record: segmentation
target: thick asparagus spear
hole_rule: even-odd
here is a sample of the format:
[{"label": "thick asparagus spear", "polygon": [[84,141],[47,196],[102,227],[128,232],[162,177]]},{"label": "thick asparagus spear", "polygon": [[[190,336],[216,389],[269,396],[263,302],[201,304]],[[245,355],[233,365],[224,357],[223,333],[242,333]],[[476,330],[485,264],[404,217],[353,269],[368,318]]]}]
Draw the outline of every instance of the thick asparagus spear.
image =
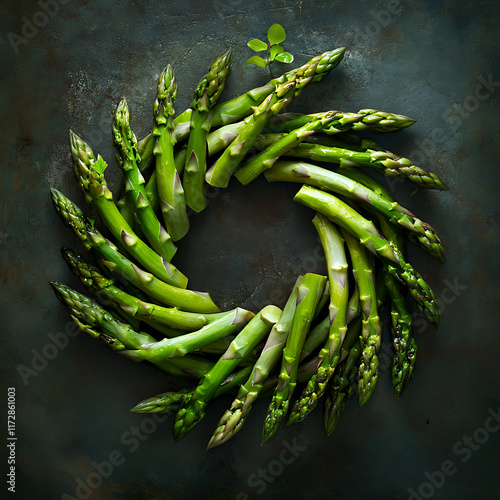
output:
[{"label": "thick asparagus spear", "polygon": [[303,278],[301,275],[297,280],[287,301],[280,317],[272,329],[260,356],[256,362],[248,379],[240,388],[238,393],[231,406],[224,414],[220,420],[209,442],[208,449],[221,445],[235,435],[243,426],[255,400],[259,397],[264,387],[264,383],[280,358],[291,327],[297,304],[298,288]]},{"label": "thick asparagus spear", "polygon": [[[251,90],[240,96],[233,99],[216,105],[213,110],[212,123],[212,127],[218,127],[239,121],[253,113],[255,107],[259,106],[278,86],[291,81],[295,79],[298,73],[305,76],[303,77],[310,79],[310,82],[318,82],[328,75],[330,71],[338,65],[342,60],[346,49],[343,47],[319,55],[314,57],[304,65],[285,73],[280,77],[272,79],[266,85]],[[191,117],[192,110],[190,108],[180,115],[175,119],[176,131],[175,133],[177,140],[185,139],[189,132],[189,128],[188,124]]]},{"label": "thick asparagus spear", "polygon": [[244,163],[234,176],[245,186],[267,169],[271,168],[278,158],[309,136],[315,132],[320,131],[327,127],[336,117],[336,110],[315,115],[314,119],[300,127],[292,131]]},{"label": "thick asparagus spear", "polygon": [[204,417],[207,404],[214,396],[221,383],[238,365],[245,356],[262,340],[268,335],[274,324],[278,321],[282,311],[274,306],[267,306],[258,313],[235,338],[226,352],[219,360],[211,371],[202,380],[192,395],[188,395],[181,400],[181,406],[176,416],[174,427],[174,436],[178,441]]},{"label": "thick asparagus spear", "polygon": [[173,135],[174,125],[174,103],[177,92],[177,87],[172,68],[169,64],[158,78],[157,98],[154,105],[153,135],[155,139],[154,153],[155,155],[156,179],[163,218],[168,232],[174,241],[181,239],[188,232],[189,226],[183,189],[179,174],[175,166],[174,151],[175,139]]},{"label": "thick asparagus spear", "polygon": [[170,261],[177,250],[170,236],[158,220],[152,206],[150,205],[144,185],[144,179],[140,171],[139,166],[141,159],[138,151],[137,140],[130,126],[129,109],[125,98],[121,100],[116,109],[113,124],[113,135],[115,146],[117,150],[117,158],[125,172],[127,179],[125,189],[132,203],[134,210],[143,232],[153,249],[161,256]]},{"label": "thick asparagus spear", "polygon": [[381,325],[378,312],[373,265],[373,256],[368,254],[363,246],[346,230],[342,230],[350,255],[355,279],[359,292],[359,298],[363,316],[362,323],[362,332],[361,343],[362,351],[358,374],[359,406],[366,404],[372,395],[378,379],[378,370],[379,362],[377,357],[380,350],[381,340]]},{"label": "thick asparagus spear", "polygon": [[182,356],[199,349],[210,343],[239,331],[250,321],[254,314],[241,308],[238,308],[225,314],[220,318],[206,325],[197,331],[173,338],[166,338],[157,342],[145,343],[141,346],[137,347],[133,350],[123,352],[128,358],[139,362],[144,360],[155,362],[172,357]]},{"label": "thick asparagus spear", "polygon": [[90,290],[104,302],[113,304],[132,317],[141,320],[158,329],[163,325],[178,330],[177,335],[182,334],[180,330],[191,331],[198,330],[207,324],[222,317],[225,313],[203,314],[183,311],[176,308],[167,308],[160,305],[148,302],[124,291],[115,285],[114,280],[103,275],[97,267],[86,261],[74,251],[64,248],[62,252],[63,257],[68,264],[71,270],[80,280],[84,286]]},{"label": "thick asparagus spear", "polygon": [[174,286],[185,288],[187,284],[187,278],[166,259],[158,254],[139,238],[120,213],[113,200],[113,196],[107,185],[103,174],[107,165],[100,156],[96,159],[89,145],[70,130],[70,141],[74,164],[74,171],[87,202],[95,207],[98,211],[105,224],[116,239],[123,244],[129,254],[133,257],[150,272],[160,279]]},{"label": "thick asparagus spear", "polygon": [[[410,294],[415,301],[420,310],[424,312],[431,323],[437,325],[439,321],[439,308],[432,291],[423,279],[405,259],[403,253],[394,244],[383,237],[376,228],[372,221],[366,219],[351,207],[334,196],[304,184],[295,197],[295,200],[327,216],[332,221],[352,233],[364,246],[387,262],[389,272],[408,287]],[[395,233],[395,227],[388,223],[386,230],[392,237]]]},{"label": "thick asparagus spear", "polygon": [[298,288],[297,305],[290,332],[287,338],[285,347],[283,351],[282,363],[278,385],[275,390],[264,424],[263,433],[263,442],[267,441],[274,436],[286,416],[292,394],[296,385],[297,373],[300,355],[306,336],[309,330],[311,320],[326,283],[326,277],[310,273],[306,273],[303,278]]},{"label": "thick asparagus spear", "polygon": [[380,151],[368,150],[364,152],[358,152],[340,148],[324,146],[313,144],[302,143],[287,152],[287,156],[298,158],[305,158],[316,161],[330,162],[340,164],[341,167],[360,166],[368,166],[387,176],[400,176],[408,179],[421,187],[440,189],[447,189],[447,186],[435,175],[425,171],[412,163],[409,159],[400,157],[388,151]]},{"label": "thick asparagus spear", "polygon": [[189,135],[183,181],[185,193],[186,204],[195,211],[199,212],[205,209],[206,205],[205,188],[204,190],[206,167],[207,145],[207,136],[210,130],[213,113],[212,109],[223,90],[226,77],[229,73],[231,64],[231,51],[229,50],[224,54],[217,58],[211,66],[208,73],[201,80],[197,86],[191,107],[191,114]]},{"label": "thick asparagus spear", "polygon": [[[69,310],[72,318],[82,331],[89,333],[92,337],[104,340],[111,348],[120,352],[127,348],[135,348],[145,342],[156,341],[149,334],[136,332],[129,324],[117,320],[95,302],[65,285],[55,282],[50,282],[57,297]],[[201,378],[212,366],[211,361],[189,357],[181,360],[166,360],[155,363],[159,368],[174,376]]]},{"label": "thick asparagus spear", "polygon": [[328,338],[325,345],[319,354],[317,370],[308,382],[299,399],[295,403],[287,421],[288,425],[301,421],[312,411],[316,408],[319,400],[323,394],[340,358],[340,351],[347,329],[347,310],[349,293],[348,280],[348,267],[344,247],[344,241],[334,224],[321,214],[316,214],[313,223],[319,235],[325,253],[330,287],[330,295],[329,316],[330,324]]},{"label": "thick asparagus spear", "polygon": [[266,179],[270,182],[282,181],[287,182],[296,182],[310,185],[326,191],[330,191],[364,203],[383,214],[391,223],[396,224],[406,229],[415,236],[415,242],[431,255],[444,262],[444,250],[440,239],[435,230],[428,224],[419,219],[407,209],[383,195],[346,176],[351,169],[342,169],[342,175],[308,163],[297,161],[287,161],[279,160],[270,169],[265,172]]},{"label": "thick asparagus spear", "polygon": [[196,292],[175,287],[158,279],[153,275],[141,269],[121,254],[113,243],[103,237],[90,221],[85,221],[81,210],[59,191],[52,187],[51,192],[54,205],[58,214],[66,225],[71,228],[87,249],[92,250],[106,267],[119,274],[132,284],[156,300],[167,305],[177,307],[183,310],[202,313],[215,313],[220,311],[206,292]]}]

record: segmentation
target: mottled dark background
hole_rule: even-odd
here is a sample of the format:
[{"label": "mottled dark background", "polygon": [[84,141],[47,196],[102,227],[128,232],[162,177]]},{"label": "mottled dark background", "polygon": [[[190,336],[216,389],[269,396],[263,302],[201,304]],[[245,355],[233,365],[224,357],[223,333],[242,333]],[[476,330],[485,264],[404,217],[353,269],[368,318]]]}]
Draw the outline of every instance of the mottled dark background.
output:
[{"label": "mottled dark background", "polygon": [[[8,386],[17,388],[17,498],[161,499],[171,498],[408,499],[414,490],[421,498],[486,500],[500,497],[497,477],[500,437],[490,414],[499,410],[498,369],[499,338],[498,199],[498,117],[500,92],[498,2],[492,1],[261,1],[222,0],[210,1],[50,1],[43,5],[53,14],[44,16],[41,3],[10,0],[2,3],[0,92],[1,176],[0,250],[1,260],[1,436],[7,436],[5,404]],[[48,194],[49,185],[60,188],[84,206],[69,164],[68,128],[82,135],[106,158],[113,159],[110,132],[111,114],[122,95],[128,98],[137,135],[143,136],[150,125],[156,78],[168,61],[174,66],[180,86],[177,109],[188,107],[194,86],[215,55],[232,46],[235,62],[225,95],[227,99],[266,81],[264,70],[243,65],[250,54],[246,41],[264,35],[273,21],[283,24],[289,36],[285,44],[300,65],[317,53],[343,45],[348,48],[344,62],[329,77],[303,94],[292,107],[293,111],[350,110],[373,107],[409,115],[418,121],[411,129],[381,139],[391,149],[413,158],[448,182],[449,192],[416,191],[405,183],[390,183],[398,199],[436,227],[448,249],[444,267],[412,248],[410,257],[444,303],[440,330],[416,324],[419,358],[414,380],[400,401],[393,398],[388,375],[381,376],[374,399],[362,410],[351,403],[333,436],[325,438],[320,410],[303,423],[281,432],[272,443],[260,447],[260,431],[267,404],[257,403],[243,431],[227,444],[206,454],[205,444],[230,399],[214,402],[205,419],[182,441],[175,444],[171,435],[172,417],[162,423],[127,412],[137,401],[173,386],[152,368],[132,364],[83,334],[71,339],[62,334],[70,320],[47,283],[54,279],[79,287],[60,257],[59,246],[79,244],[55,216]],[[310,212],[291,203],[296,186],[270,186],[258,181],[244,190],[236,183],[210,200],[209,210],[192,220],[192,230],[175,261],[191,279],[192,287],[209,290],[221,305],[241,304],[254,309],[272,300],[281,305],[297,273],[323,269],[315,254],[318,247]],[[293,464],[280,464],[284,448],[299,445]],[[98,476],[93,465],[114,460],[113,470]],[[7,459],[1,459],[1,497],[6,489]],[[66,338],[68,344],[51,351],[55,338]],[[132,437],[133,427],[142,425],[142,441]],[[111,166],[111,184],[116,186],[119,170]],[[26,33],[26,22],[34,22],[41,27]],[[259,468],[270,475],[259,483]],[[445,466],[450,475],[432,474]],[[91,484],[92,490],[77,487],[83,481]]]}]

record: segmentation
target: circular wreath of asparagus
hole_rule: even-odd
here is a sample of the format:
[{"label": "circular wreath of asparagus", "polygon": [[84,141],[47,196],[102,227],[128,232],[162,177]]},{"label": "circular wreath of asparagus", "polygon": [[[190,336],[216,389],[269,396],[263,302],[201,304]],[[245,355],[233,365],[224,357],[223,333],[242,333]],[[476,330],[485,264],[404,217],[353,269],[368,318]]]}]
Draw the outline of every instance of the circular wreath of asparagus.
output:
[{"label": "circular wreath of asparagus", "polygon": [[[343,60],[344,47],[313,57],[308,63],[230,101],[217,104],[232,62],[230,50],[216,59],[196,88],[191,107],[175,118],[174,106],[178,86],[170,64],[159,77],[152,132],[139,142],[130,126],[128,103],[123,99],[117,106],[112,127],[117,160],[124,172],[124,196],[117,199],[107,185],[104,174],[107,164],[83,139],[69,132],[74,171],[86,201],[95,208],[108,232],[103,236],[94,221],[85,217],[80,209],[59,190],[51,188],[53,202],[59,216],[96,258],[93,264],[68,247],[61,250],[65,261],[96,301],[60,283],[52,282],[53,289],[80,328],[133,361],[152,363],[169,375],[196,381],[191,389],[161,394],[138,403],[131,411],[142,413],[175,411],[174,436],[179,440],[203,418],[208,403],[217,396],[233,393],[234,399],[209,441],[209,448],[222,444],[240,431],[256,398],[271,399],[263,429],[263,441],[269,440],[281,426],[303,420],[325,395],[324,416],[325,430],[330,435],[347,403],[357,390],[360,405],[364,405],[373,393],[378,377],[382,330],[380,314],[384,307],[390,311],[393,348],[392,382],[398,398],[413,377],[417,346],[410,329],[413,315],[407,303],[407,294],[432,324],[439,325],[439,308],[431,288],[405,258],[403,236],[443,262],[444,249],[434,229],[395,201],[386,188],[358,167],[366,167],[384,175],[403,177],[423,188],[447,189],[439,178],[370,140],[354,134],[361,131],[394,132],[415,123],[409,117],[370,109],[352,113],[333,110],[311,114],[286,114],[281,111],[311,83],[320,81]],[[187,277],[172,263],[177,241],[187,234],[189,227],[188,208],[198,213],[206,208],[205,183],[224,189],[233,175],[245,186],[261,174],[270,182],[291,182],[302,184],[293,200],[316,211],[313,221],[325,253],[327,275],[308,273],[298,277],[282,310],[272,304],[255,313],[241,308],[221,312],[208,293],[189,290]],[[297,384],[303,387],[300,397],[291,399]]]}]

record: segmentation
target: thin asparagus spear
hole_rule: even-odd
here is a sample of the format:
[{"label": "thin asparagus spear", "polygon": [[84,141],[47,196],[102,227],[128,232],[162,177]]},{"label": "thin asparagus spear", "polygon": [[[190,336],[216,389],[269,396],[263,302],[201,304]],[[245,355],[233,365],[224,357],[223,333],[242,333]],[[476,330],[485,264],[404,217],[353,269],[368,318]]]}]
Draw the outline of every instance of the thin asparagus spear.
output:
[{"label": "thin asparagus spear", "polygon": [[271,168],[278,158],[283,155],[290,149],[297,145],[307,137],[315,132],[320,131],[327,127],[336,117],[336,111],[329,111],[315,115],[314,119],[300,127],[292,131],[282,138],[275,142],[243,164],[240,169],[236,172],[235,176],[243,185],[247,185],[267,169]]},{"label": "thin asparagus spear", "polygon": [[177,307],[183,310],[202,313],[215,313],[220,311],[207,293],[188,290],[175,287],[158,279],[153,275],[141,269],[121,254],[113,243],[103,237],[90,221],[86,222],[80,209],[58,190],[51,188],[52,199],[57,213],[66,225],[71,228],[87,249],[92,250],[106,267],[118,273],[128,281],[154,299],[166,305]]},{"label": "thin asparagus spear", "polygon": [[221,418],[209,442],[207,449],[221,445],[241,430],[254,402],[262,392],[266,380],[280,358],[291,327],[297,304],[298,288],[304,276],[300,276],[297,280],[287,301],[280,317],[273,327],[260,356],[256,362],[248,379],[240,388],[238,393],[231,406]]},{"label": "thin asparagus spear", "polygon": [[145,343],[141,346],[137,347],[133,350],[124,351],[123,354],[130,359],[139,362],[145,360],[153,362],[157,362],[172,357],[182,356],[199,349],[208,344],[222,338],[240,331],[250,320],[255,314],[240,308],[236,308],[235,310],[225,314],[220,318],[206,325],[197,331],[173,338],[166,338],[157,342]]},{"label": "thin asparagus spear", "polygon": [[309,330],[311,320],[326,283],[326,277],[310,273],[306,273],[303,278],[298,288],[297,307],[283,353],[282,362],[278,385],[275,390],[264,424],[263,433],[263,442],[267,441],[274,436],[286,416],[292,394],[295,388],[300,355],[306,336]]},{"label": "thin asparagus spear", "polygon": [[355,279],[359,292],[360,303],[363,315],[362,326],[362,336],[361,340],[362,352],[358,373],[359,405],[362,406],[367,403],[374,391],[378,378],[378,370],[379,362],[377,357],[380,350],[381,340],[381,325],[378,313],[372,258],[361,244],[346,230],[342,230],[350,255]]},{"label": "thin asparagus spear", "polygon": [[329,314],[330,324],[328,338],[325,345],[319,354],[317,370],[308,382],[299,399],[295,403],[288,418],[286,426],[301,421],[316,408],[319,400],[323,394],[340,358],[340,349],[347,331],[347,310],[349,293],[348,280],[348,267],[344,247],[344,241],[334,224],[321,214],[316,214],[313,223],[319,235],[325,253],[330,287],[330,297]]},{"label": "thin asparagus spear", "polygon": [[380,151],[368,150],[364,152],[360,152],[339,148],[310,144],[302,143],[287,152],[287,156],[298,158],[305,158],[316,161],[330,162],[338,164],[342,167],[360,166],[368,166],[387,176],[400,176],[408,179],[421,187],[437,189],[447,189],[447,187],[436,175],[427,172],[412,163],[409,159],[400,157],[388,151]]},{"label": "thin asparagus spear", "polygon": [[153,250],[170,262],[177,249],[168,233],[161,224],[148,200],[144,185],[144,179],[139,169],[140,159],[135,135],[132,131],[130,126],[129,109],[125,98],[121,100],[116,109],[113,124],[113,134],[115,146],[117,150],[117,159],[125,172],[127,180],[125,189],[132,203],[134,211],[143,231]]},{"label": "thin asparagus spear", "polygon": [[[98,268],[85,260],[75,252],[65,247],[62,251],[63,257],[74,274],[79,277],[82,284],[100,298],[109,303],[116,305],[120,310],[133,318],[137,318],[158,329],[163,325],[173,329],[177,329],[177,336],[183,333],[178,330],[194,331],[198,330],[207,324],[222,317],[225,313],[202,314],[182,311],[176,308],[168,308],[145,301],[126,292],[116,286],[113,279],[104,276]],[[161,333],[167,333],[164,329]]]},{"label": "thin asparagus spear", "polygon": [[[366,219],[348,205],[334,196],[319,190],[304,185],[295,196],[295,200],[325,215],[332,221],[352,233],[369,250],[380,257],[387,263],[389,271],[401,282],[407,286],[412,297],[421,311],[425,313],[430,322],[437,326],[439,319],[439,308],[433,293],[431,289],[423,279],[404,258],[403,253],[397,249],[394,243],[387,240],[379,233],[372,221]],[[395,233],[395,227],[388,223],[386,230],[392,237]]]},{"label": "thin asparagus spear", "polygon": [[175,166],[174,151],[175,139],[173,135],[174,125],[174,103],[177,92],[177,86],[174,76],[172,67],[168,65],[158,79],[157,98],[154,105],[153,135],[156,139],[154,148],[156,171],[156,179],[162,212],[167,231],[175,242],[180,239],[188,232],[189,226],[184,197],[184,192],[178,171]]},{"label": "thin asparagus spear", "polygon": [[98,211],[105,224],[114,236],[138,262],[160,279],[174,286],[185,288],[187,284],[187,278],[166,259],[158,254],[139,238],[120,213],[113,200],[113,196],[107,185],[103,174],[107,165],[100,156],[96,159],[89,145],[70,130],[70,140],[74,166],[74,171],[87,202],[95,207]]},{"label": "thin asparagus spear", "polygon": [[231,61],[231,51],[229,50],[224,54],[217,58],[211,66],[208,73],[201,80],[197,86],[191,107],[191,114],[189,135],[183,180],[183,185],[185,192],[186,204],[196,212],[200,212],[206,208],[206,200],[204,187],[206,168],[207,144],[207,136],[211,127],[213,108],[224,88],[225,80],[230,71]]},{"label": "thin asparagus spear", "polygon": [[[267,182],[296,182],[314,186],[320,189],[340,194],[354,200],[363,202],[381,213],[392,223],[398,225],[415,234],[415,242],[431,255],[443,262],[444,258],[444,250],[440,239],[435,230],[428,224],[419,219],[413,214],[393,200],[388,199],[375,191],[348,177],[308,163],[297,161],[287,161],[279,160],[270,169],[265,172]],[[343,173],[349,169],[341,169]]]},{"label": "thin asparagus spear", "polygon": [[235,338],[226,352],[219,360],[211,371],[202,380],[192,395],[188,395],[181,400],[181,405],[176,417],[174,425],[174,436],[176,440],[180,439],[204,417],[207,404],[214,396],[221,383],[238,365],[245,356],[262,340],[268,335],[274,324],[278,321],[282,311],[274,306],[267,306],[259,312]]}]

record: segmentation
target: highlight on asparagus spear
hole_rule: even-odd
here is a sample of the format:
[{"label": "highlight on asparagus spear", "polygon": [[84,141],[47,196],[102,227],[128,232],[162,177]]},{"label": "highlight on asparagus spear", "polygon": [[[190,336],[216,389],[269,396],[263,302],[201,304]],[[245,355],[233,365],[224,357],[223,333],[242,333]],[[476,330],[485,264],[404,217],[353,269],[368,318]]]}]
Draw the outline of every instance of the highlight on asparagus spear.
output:
[{"label": "highlight on asparagus spear", "polygon": [[274,306],[266,306],[246,325],[233,341],[227,351],[219,360],[211,371],[202,380],[192,395],[187,396],[183,398],[174,423],[174,436],[176,440],[180,439],[204,417],[207,404],[214,396],[221,383],[238,365],[247,354],[268,335],[274,324],[278,321],[282,311]]},{"label": "highlight on asparagus spear", "polygon": [[204,210],[206,206],[205,185],[207,146],[207,136],[211,128],[212,110],[224,88],[226,77],[229,73],[231,65],[231,51],[229,50],[214,61],[211,66],[208,73],[201,79],[197,86],[191,107],[191,115],[183,182],[186,204],[196,212]]},{"label": "highlight on asparagus spear", "polygon": [[135,259],[149,271],[159,278],[175,286],[186,288],[188,279],[166,259],[159,255],[138,237],[120,213],[113,200],[113,196],[105,181],[104,174],[107,164],[100,156],[96,159],[90,146],[73,132],[70,130],[70,141],[73,158],[74,171],[87,202],[96,208],[103,221],[113,235]]},{"label": "highlight on asparagus spear", "polygon": [[52,199],[57,212],[60,217],[67,226],[71,228],[87,249],[92,250],[107,268],[118,273],[133,285],[146,293],[153,299],[167,305],[177,307],[186,311],[205,313],[215,313],[220,311],[207,293],[194,291],[178,288],[160,280],[153,275],[143,270],[120,253],[114,244],[108,240],[97,230],[92,222],[85,220],[80,209],[58,190],[51,188]]},{"label": "highlight on asparagus spear", "polygon": [[151,246],[159,254],[170,262],[177,249],[168,233],[161,224],[148,200],[144,184],[145,182],[139,168],[141,158],[138,151],[137,139],[130,126],[129,110],[126,99],[122,99],[116,109],[112,128],[114,141],[117,152],[117,159],[126,174],[126,181],[125,188],[143,232]]},{"label": "highlight on asparagus spear", "polygon": [[246,382],[242,384],[236,397],[230,407],[221,418],[209,442],[207,449],[213,448],[222,444],[235,435],[243,426],[251,410],[253,403],[259,396],[264,388],[264,384],[276,364],[282,356],[282,352],[292,324],[297,304],[298,288],[304,276],[300,276],[297,280],[278,320],[272,328],[263,350],[255,364]]},{"label": "highlight on asparagus spear", "polygon": [[364,247],[346,230],[341,230],[349,251],[353,268],[353,272],[358,289],[361,309],[363,314],[361,343],[362,351],[358,372],[359,405],[362,406],[368,402],[372,395],[378,379],[378,370],[379,362],[377,357],[381,347],[381,324],[378,312],[375,284],[375,277],[373,269],[373,255],[369,255]]},{"label": "highlight on asparagus spear", "polygon": [[168,65],[158,79],[157,97],[154,106],[153,135],[155,139],[154,147],[156,180],[162,213],[167,231],[175,242],[180,239],[188,232],[189,226],[185,202],[184,191],[179,174],[175,166],[174,151],[175,139],[173,135],[174,127],[174,103],[177,92],[177,86],[172,67]]},{"label": "highlight on asparagus spear", "polygon": [[274,392],[272,400],[269,406],[264,424],[262,442],[266,442],[273,437],[284,420],[289,408],[291,398],[297,382],[297,374],[301,350],[310,327],[310,324],[326,283],[326,277],[311,273],[306,273],[298,287],[297,300],[297,305],[291,328],[283,352],[281,369],[278,384]]},{"label": "highlight on asparagus spear", "polygon": [[447,189],[447,187],[435,174],[427,172],[421,168],[415,165],[407,158],[402,158],[388,151],[370,150],[362,152],[353,151],[345,149],[314,144],[302,143],[287,152],[287,156],[298,158],[305,158],[316,161],[330,162],[338,164],[342,167],[359,166],[367,166],[373,168],[385,176],[398,176],[406,178],[421,187],[437,189]]},{"label": "highlight on asparagus spear", "polygon": [[132,350],[124,351],[123,354],[130,359],[139,362],[144,360],[151,361],[159,361],[173,357],[183,356],[189,353],[199,349],[210,343],[239,331],[250,321],[254,314],[249,311],[239,308],[225,314],[218,319],[206,325],[197,331],[173,338],[166,338],[157,342],[146,343]]},{"label": "highlight on asparagus spear", "polygon": [[349,171],[358,169],[342,169],[342,174],[336,173],[309,163],[298,161],[290,161],[278,160],[270,169],[265,172],[267,182],[297,182],[313,186],[323,190],[336,193],[357,201],[361,201],[384,215],[391,223],[401,226],[415,236],[414,242],[435,258],[444,261],[444,250],[440,239],[435,230],[428,224],[419,219],[413,214],[393,200],[387,198],[352,178],[348,177]]},{"label": "highlight on asparagus spear", "polygon": [[318,365],[317,370],[308,382],[301,395],[294,405],[287,420],[286,426],[301,421],[316,408],[319,400],[323,394],[329,381],[335,370],[340,357],[340,349],[347,331],[347,310],[349,294],[348,277],[348,266],[344,246],[344,240],[334,224],[321,214],[316,214],[312,221],[317,231],[325,253],[330,289],[329,320],[330,321],[328,338],[318,357]]}]

